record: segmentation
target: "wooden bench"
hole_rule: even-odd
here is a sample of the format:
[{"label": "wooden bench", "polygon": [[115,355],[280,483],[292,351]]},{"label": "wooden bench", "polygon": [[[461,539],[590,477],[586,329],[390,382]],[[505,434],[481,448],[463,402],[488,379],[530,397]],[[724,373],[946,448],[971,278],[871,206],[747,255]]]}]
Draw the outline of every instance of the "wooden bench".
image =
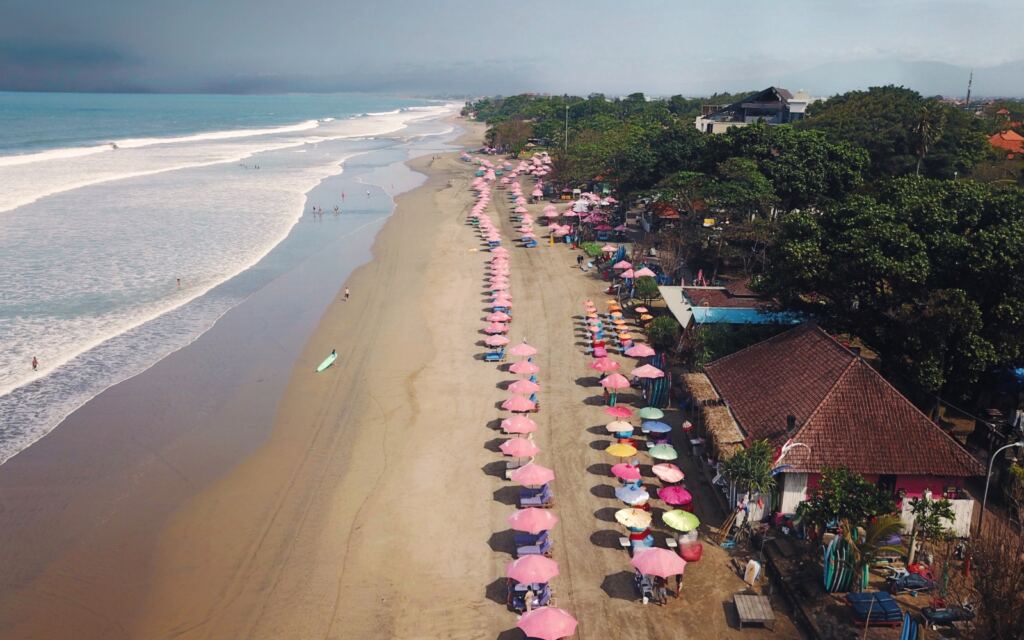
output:
[{"label": "wooden bench", "polygon": [[734,602],[738,613],[740,629],[743,628],[744,623],[760,623],[769,629],[773,629],[775,618],[774,613],[769,598],[765,596],[738,594],[734,596]]}]

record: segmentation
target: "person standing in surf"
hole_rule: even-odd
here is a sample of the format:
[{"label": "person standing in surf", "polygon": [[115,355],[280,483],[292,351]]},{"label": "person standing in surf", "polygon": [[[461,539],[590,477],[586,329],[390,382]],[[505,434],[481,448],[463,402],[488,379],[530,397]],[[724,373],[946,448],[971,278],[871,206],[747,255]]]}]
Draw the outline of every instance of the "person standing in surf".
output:
[{"label": "person standing in surf", "polygon": [[32,359],[31,365],[34,371],[38,371],[38,361],[37,359],[34,355]]}]

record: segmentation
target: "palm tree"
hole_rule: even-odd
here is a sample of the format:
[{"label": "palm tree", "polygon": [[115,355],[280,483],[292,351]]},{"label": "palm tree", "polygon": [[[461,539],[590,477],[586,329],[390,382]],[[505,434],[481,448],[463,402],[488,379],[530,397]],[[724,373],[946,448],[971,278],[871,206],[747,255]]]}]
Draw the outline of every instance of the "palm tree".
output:
[{"label": "palm tree", "polygon": [[923,160],[930,147],[941,138],[946,121],[946,113],[935,106],[924,105],[921,109],[919,118],[914,127],[914,132],[917,136],[917,153],[918,157],[915,171],[915,175],[920,175],[920,171]]},{"label": "palm tree", "polygon": [[886,543],[891,537],[902,532],[905,527],[898,516],[890,514],[876,517],[865,526],[862,533],[860,527],[855,527],[846,519],[841,524],[841,531],[843,536],[849,544],[852,554],[852,563],[855,575],[859,576],[859,583],[861,589],[867,588],[868,568],[884,554],[898,553],[902,551],[901,546]]}]

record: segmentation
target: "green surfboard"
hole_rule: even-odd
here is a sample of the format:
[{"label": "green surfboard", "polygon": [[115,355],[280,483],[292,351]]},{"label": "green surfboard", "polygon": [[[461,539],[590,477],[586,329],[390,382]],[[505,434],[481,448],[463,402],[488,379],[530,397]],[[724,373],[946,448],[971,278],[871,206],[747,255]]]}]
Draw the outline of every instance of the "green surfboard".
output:
[{"label": "green surfboard", "polygon": [[336,352],[333,352],[325,358],[316,369],[318,373],[323,371],[330,367],[336,360],[337,356]]}]

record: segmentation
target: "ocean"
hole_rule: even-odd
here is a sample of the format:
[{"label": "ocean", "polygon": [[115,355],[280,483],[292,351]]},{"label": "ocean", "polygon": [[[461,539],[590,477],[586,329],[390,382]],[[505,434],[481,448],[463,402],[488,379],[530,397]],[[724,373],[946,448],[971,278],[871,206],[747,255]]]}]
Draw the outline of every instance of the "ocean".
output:
[{"label": "ocean", "polygon": [[[375,184],[372,171],[360,175],[356,191],[308,202],[307,195],[326,180],[345,171],[347,161],[369,154],[399,158],[424,138],[445,136],[453,129],[439,118],[454,111],[454,106],[419,100],[359,94],[256,96],[43,94],[0,93],[0,326],[0,463],[49,433],[72,411],[110,386],[139,373],[194,340],[252,292],[330,237],[377,224],[390,213],[391,197],[407,186]],[[334,223],[316,228],[269,256],[293,231],[300,219],[321,220],[326,216]],[[306,209],[312,205],[324,208],[322,216]]]}]

